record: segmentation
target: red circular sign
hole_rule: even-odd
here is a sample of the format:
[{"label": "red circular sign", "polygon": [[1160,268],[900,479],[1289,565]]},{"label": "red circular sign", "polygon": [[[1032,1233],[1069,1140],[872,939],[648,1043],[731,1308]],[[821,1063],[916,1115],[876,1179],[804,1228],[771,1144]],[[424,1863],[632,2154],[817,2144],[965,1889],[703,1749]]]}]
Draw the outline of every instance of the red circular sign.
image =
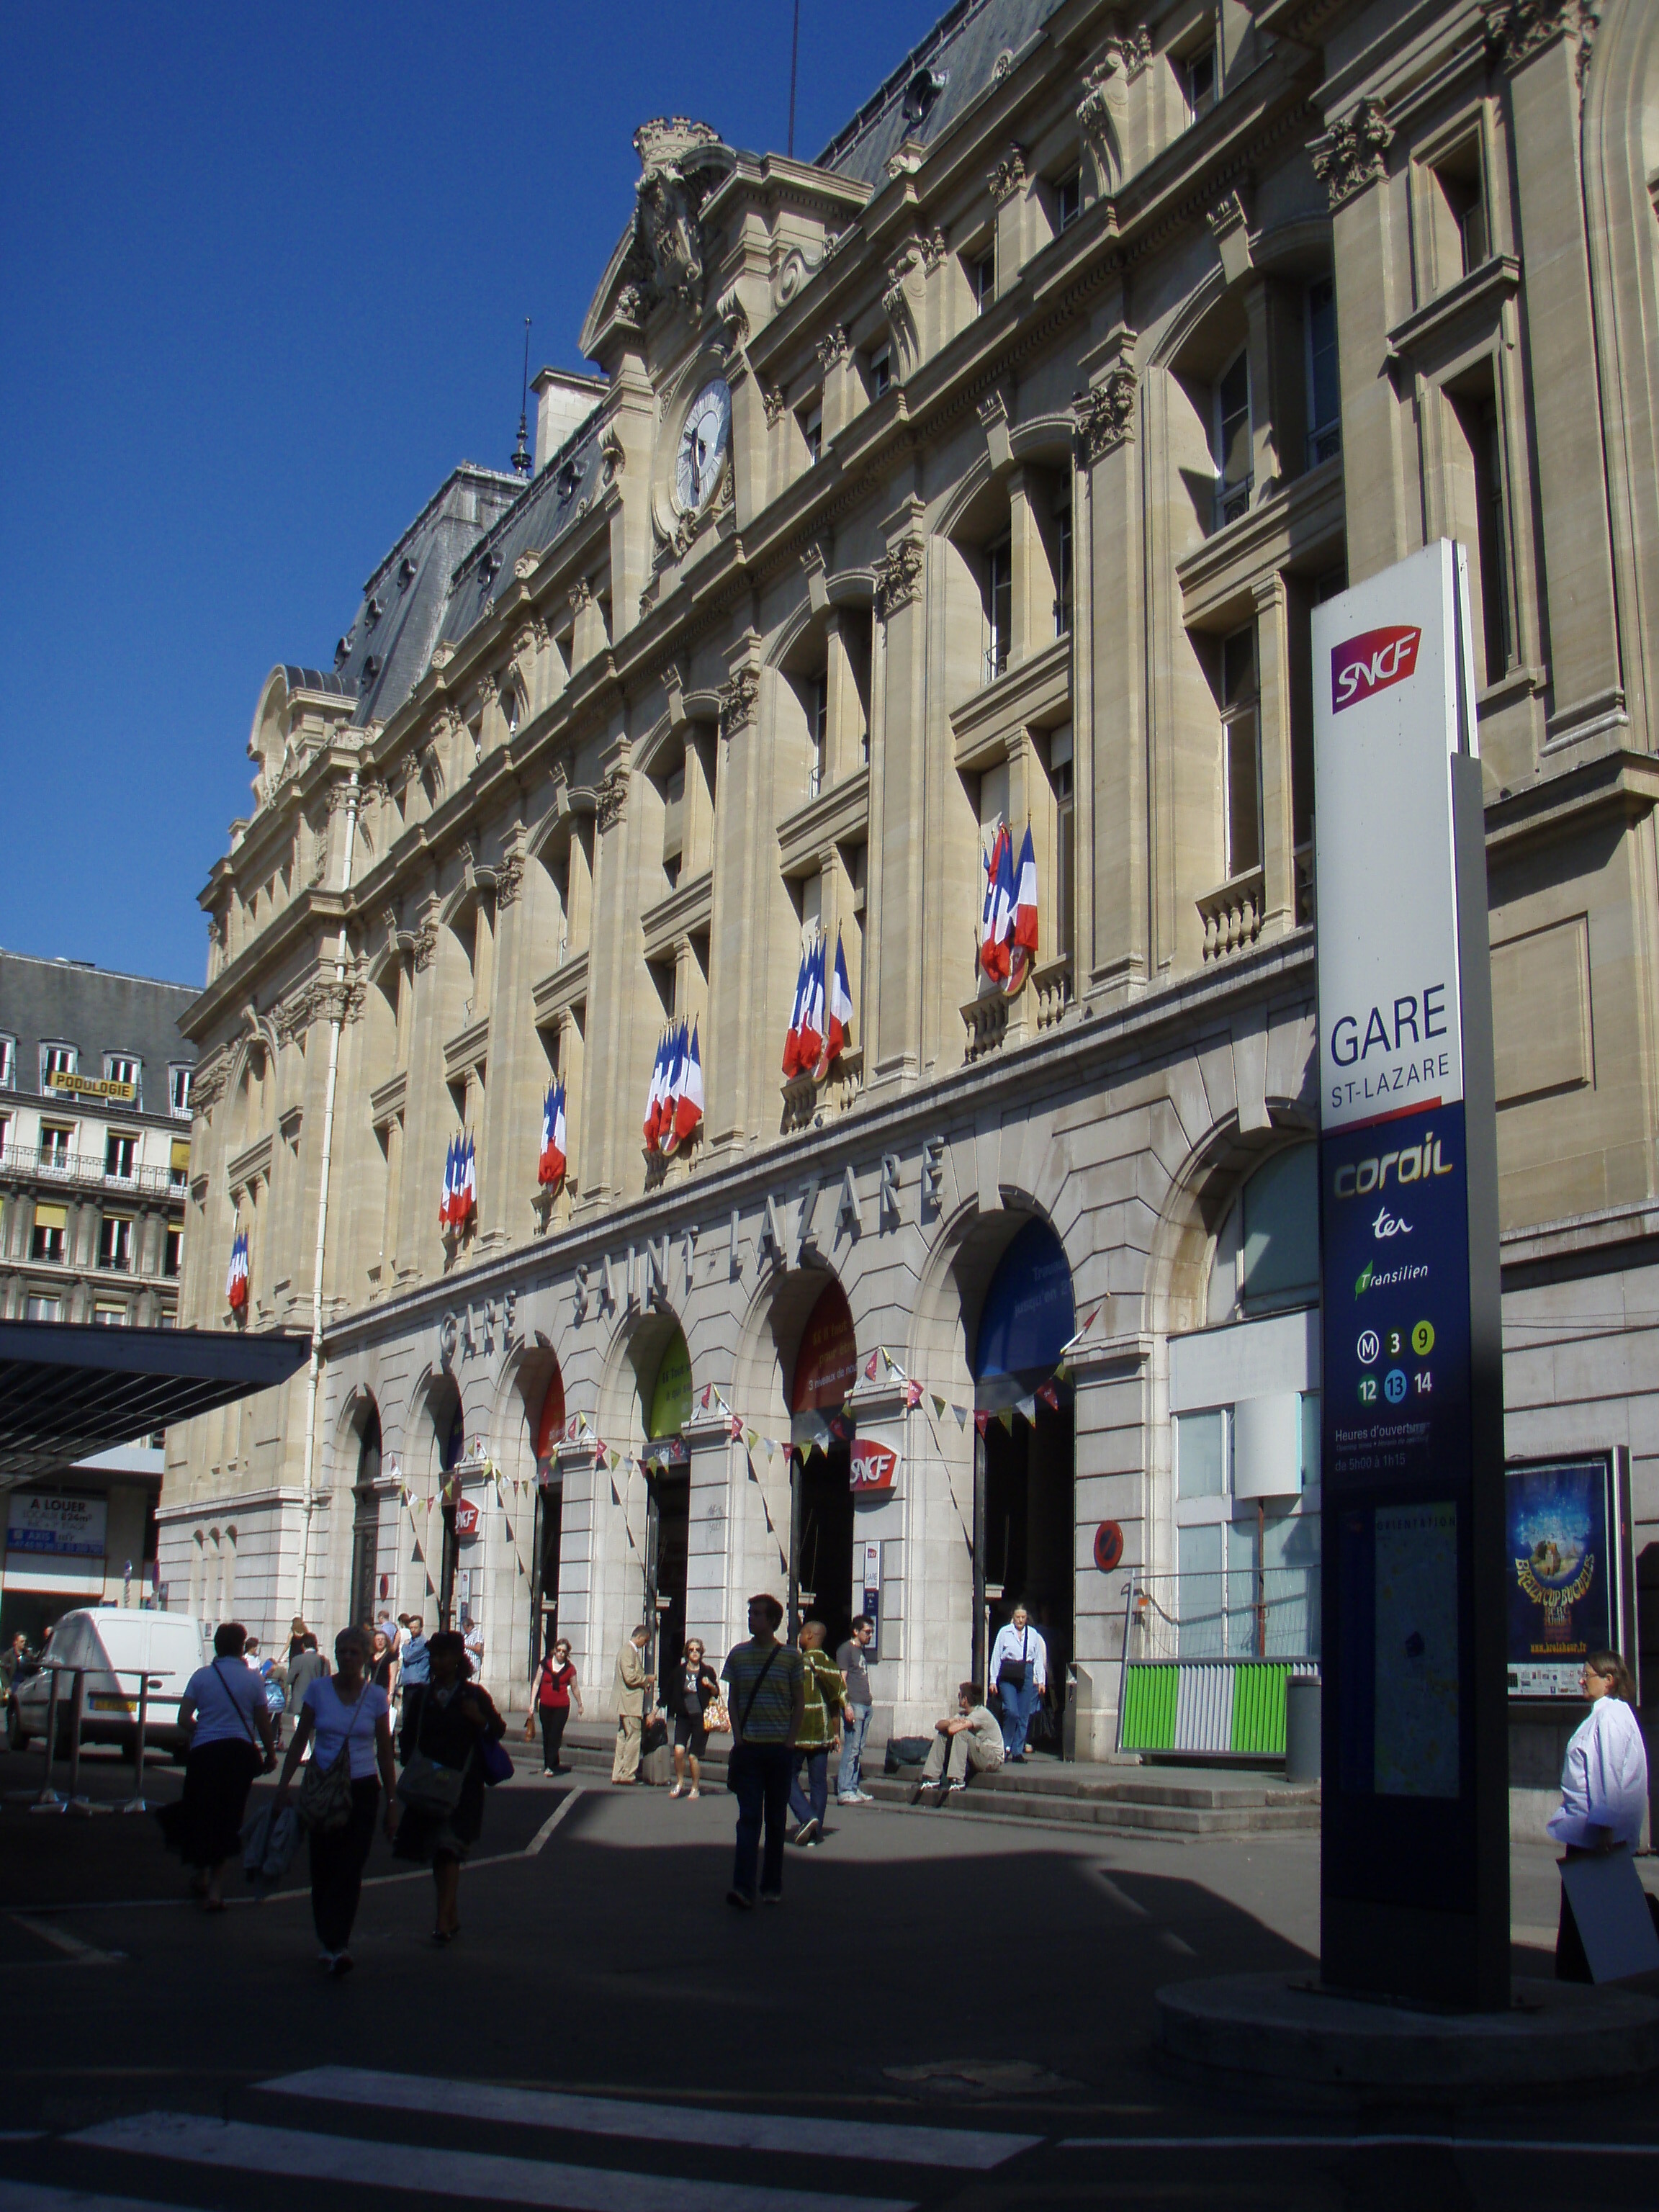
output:
[{"label": "red circular sign", "polygon": [[1120,1564],[1123,1554],[1124,1540],[1121,1526],[1114,1521],[1104,1521],[1097,1527],[1093,1541],[1093,1556],[1096,1565],[1102,1572],[1109,1572]]}]

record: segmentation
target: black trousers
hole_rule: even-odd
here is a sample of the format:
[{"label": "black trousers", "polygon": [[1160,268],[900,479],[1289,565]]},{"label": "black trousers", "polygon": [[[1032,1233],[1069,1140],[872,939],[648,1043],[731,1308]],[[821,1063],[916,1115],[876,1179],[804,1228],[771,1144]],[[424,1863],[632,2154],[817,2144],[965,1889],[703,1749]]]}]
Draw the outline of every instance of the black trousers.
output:
[{"label": "black trousers", "polygon": [[380,1796],[380,1781],[373,1777],[352,1781],[352,1808],[348,1820],[338,1829],[311,1832],[309,1847],[313,1922],[320,1945],[329,1952],[341,1952],[348,1947],[360,1898],[363,1870],[372,1842]]},{"label": "black trousers", "polygon": [[567,1705],[561,1706],[542,1706],[538,1708],[544,1747],[544,1767],[556,1770],[559,1767],[562,1741],[571,1708]]}]

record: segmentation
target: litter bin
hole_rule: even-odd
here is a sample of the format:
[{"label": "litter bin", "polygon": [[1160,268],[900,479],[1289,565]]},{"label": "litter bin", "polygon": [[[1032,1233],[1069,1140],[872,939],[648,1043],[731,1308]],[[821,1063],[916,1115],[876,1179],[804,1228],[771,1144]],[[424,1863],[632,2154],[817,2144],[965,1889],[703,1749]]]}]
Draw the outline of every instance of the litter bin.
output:
[{"label": "litter bin", "polygon": [[1286,1717],[1285,1737],[1286,1780],[1292,1784],[1308,1784],[1320,1780],[1322,1771],[1322,1684],[1317,1676],[1291,1680],[1286,1685]]}]

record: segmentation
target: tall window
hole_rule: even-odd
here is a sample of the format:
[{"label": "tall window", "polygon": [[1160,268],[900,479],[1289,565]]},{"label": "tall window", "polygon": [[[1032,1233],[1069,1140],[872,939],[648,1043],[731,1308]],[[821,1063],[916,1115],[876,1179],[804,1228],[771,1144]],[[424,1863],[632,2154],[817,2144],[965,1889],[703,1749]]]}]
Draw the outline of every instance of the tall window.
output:
[{"label": "tall window", "polygon": [[827,732],[828,688],[826,678],[821,677],[811,681],[805,688],[811,758],[808,777],[808,797],[816,797],[823,787]]},{"label": "tall window", "polygon": [[1253,472],[1252,433],[1249,367],[1247,355],[1242,350],[1224,372],[1214,391],[1213,452],[1216,473],[1215,527],[1219,528],[1238,519],[1249,510]]},{"label": "tall window", "polygon": [[983,313],[994,304],[995,295],[995,255],[994,247],[974,258],[969,264],[969,275],[977,313]]},{"label": "tall window", "polygon": [[1051,775],[1056,805],[1056,865],[1054,948],[1057,957],[1070,957],[1073,949],[1073,910],[1075,870],[1075,821],[1073,736],[1070,726],[1056,732],[1051,745]]},{"label": "tall window", "polygon": [[132,1222],[131,1218],[105,1215],[100,1230],[99,1263],[101,1269],[123,1272],[130,1270],[132,1263]]},{"label": "tall window", "polygon": [[1224,639],[1222,647],[1224,835],[1228,878],[1231,879],[1261,866],[1261,841],[1258,700],[1255,628],[1251,625]]},{"label": "tall window", "polygon": [[0,1112],[0,1158],[3,1157],[9,1146],[11,1115]]},{"label": "tall window", "polygon": [[1063,233],[1079,219],[1082,212],[1082,181],[1080,170],[1074,170],[1057,180],[1054,188],[1056,230]]},{"label": "tall window", "polygon": [[42,1122],[40,1132],[40,1168],[46,1172],[67,1173],[70,1166],[71,1140],[74,1133],[72,1127]]},{"label": "tall window", "polygon": [[823,441],[823,411],[821,404],[816,402],[802,416],[802,429],[810,464],[816,465],[821,459]]},{"label": "tall window", "polygon": [[177,1279],[181,1273],[184,1225],[182,1220],[170,1220],[167,1227],[163,1256],[163,1274],[169,1279]]},{"label": "tall window", "polygon": [[1437,289],[1442,289],[1484,264],[1491,251],[1479,139],[1472,137],[1437,165],[1431,175],[1441,204],[1436,217]]},{"label": "tall window", "polygon": [[1309,413],[1308,465],[1310,468],[1330,459],[1341,451],[1340,398],[1334,286],[1331,279],[1321,279],[1309,287],[1306,301],[1306,320],[1308,334]]},{"label": "tall window", "polygon": [[0,1036],[0,1089],[13,1089],[16,1085],[15,1040],[9,1036]]},{"label": "tall window", "polygon": [[882,398],[890,388],[892,381],[892,372],[890,346],[883,343],[871,354],[869,366],[869,386],[870,396],[872,402]]},{"label": "tall window", "polygon": [[1005,672],[1008,665],[1012,615],[1012,566],[1010,541],[1006,538],[986,550],[986,611],[988,635],[986,653],[986,679],[988,683]]},{"label": "tall window", "polygon": [[1056,509],[1054,626],[1056,637],[1068,635],[1073,623],[1073,514],[1069,503]]},{"label": "tall window", "polygon": [[67,1208],[63,1206],[36,1203],[30,1255],[34,1261],[62,1265],[66,1255]]},{"label": "tall window", "polygon": [[1217,94],[1217,60],[1214,45],[1207,45],[1188,56],[1182,65],[1185,96],[1190,119],[1195,122],[1214,107]]},{"label": "tall window", "polygon": [[132,1102],[136,1109],[142,1110],[142,1064],[135,1056],[111,1054],[105,1056],[105,1079],[110,1082],[132,1086],[134,1095]]},{"label": "tall window", "polygon": [[51,1079],[54,1076],[73,1075],[76,1072],[77,1054],[76,1047],[65,1045],[42,1045],[40,1051],[41,1088],[44,1091],[51,1086]]},{"label": "tall window", "polygon": [[191,1094],[192,1070],[189,1066],[173,1066],[169,1070],[169,1111],[175,1117],[187,1120],[191,1115]]},{"label": "tall window", "polygon": [[1470,409],[1468,428],[1474,459],[1486,682],[1494,684],[1507,668],[1510,656],[1508,568],[1504,508],[1501,433],[1495,398],[1487,396]]},{"label": "tall window", "polygon": [[1318,1483],[1318,1393],[1286,1394],[1288,1421],[1282,1470],[1265,1497],[1253,1489],[1261,1471],[1247,1478],[1236,1459],[1236,1408],[1231,1405],[1176,1415],[1177,1616],[1181,1658],[1316,1656],[1319,1647],[1317,1596],[1318,1518],[1294,1510],[1294,1500]]},{"label": "tall window", "polygon": [[110,1132],[106,1137],[105,1174],[107,1178],[129,1182],[133,1180],[136,1173],[137,1143],[137,1137]]}]

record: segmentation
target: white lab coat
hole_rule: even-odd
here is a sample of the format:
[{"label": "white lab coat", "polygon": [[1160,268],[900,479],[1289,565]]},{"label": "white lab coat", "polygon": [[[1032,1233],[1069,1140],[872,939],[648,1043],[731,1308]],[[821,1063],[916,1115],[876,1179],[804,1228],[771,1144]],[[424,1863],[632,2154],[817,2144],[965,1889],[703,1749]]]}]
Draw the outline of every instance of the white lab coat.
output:
[{"label": "white lab coat", "polygon": [[1639,1839],[1648,1798],[1648,1771],[1645,1747],[1634,1710],[1620,1698],[1607,1694],[1594,1701],[1588,1716],[1569,1741],[1562,1775],[1563,1806],[1547,1822],[1548,1834],[1562,1844],[1591,1848],[1602,1840],[1602,1832],[1610,1832],[1613,1842],[1634,1846]]},{"label": "white lab coat", "polygon": [[1041,1692],[1047,1690],[1048,1662],[1045,1641],[1037,1629],[1030,1624],[1023,1632],[1009,1623],[1000,1631],[993,1644],[990,1674],[992,1688],[996,1686],[1004,1659],[1027,1660],[1026,1680]]}]

